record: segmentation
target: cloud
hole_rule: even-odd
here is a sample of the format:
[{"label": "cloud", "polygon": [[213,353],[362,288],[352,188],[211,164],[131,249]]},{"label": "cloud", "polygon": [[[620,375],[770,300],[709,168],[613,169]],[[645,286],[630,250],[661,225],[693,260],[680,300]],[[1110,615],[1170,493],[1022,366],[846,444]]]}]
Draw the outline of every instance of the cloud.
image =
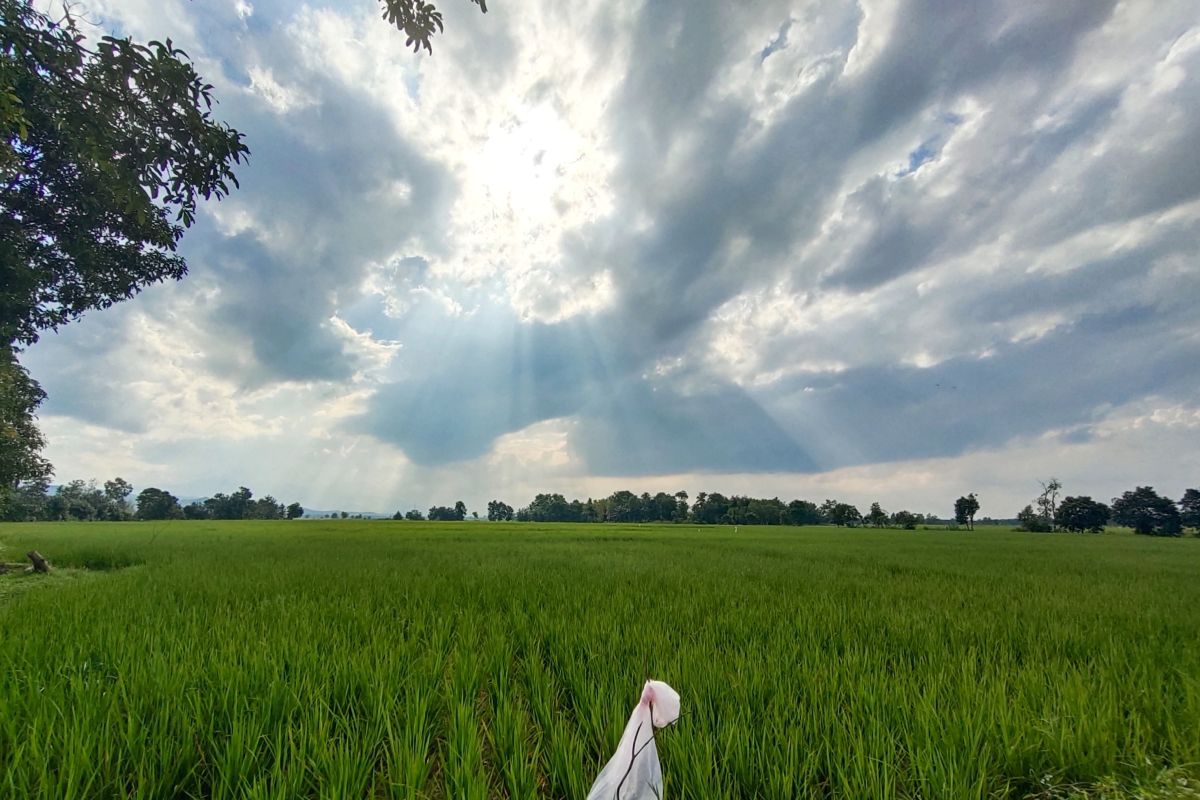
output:
[{"label": "cloud", "polygon": [[1171,323],[1159,319],[1155,309],[1131,305],[1118,312],[1081,318],[1066,328],[1031,341],[1011,344],[983,357],[949,359],[929,368],[895,365],[853,368],[833,375],[800,375],[775,383],[761,393],[762,401],[800,441],[818,441],[822,433],[813,430],[815,422],[837,440],[820,465],[826,469],[858,464],[957,455],[979,449],[999,447],[1016,438],[1092,422],[1108,410],[1153,394],[1180,402],[1196,395],[1200,382],[1188,367],[1200,357],[1200,341],[1170,341]]},{"label": "cloud", "polygon": [[[825,272],[827,284],[863,289],[905,273],[935,253],[947,233],[957,236],[960,225],[946,226],[945,209],[964,198],[935,200],[926,224],[913,220],[932,187],[887,185],[887,162],[896,160],[893,139],[918,135],[932,120],[979,102],[974,96],[991,92],[1005,98],[1011,88],[1002,78],[1021,80],[1039,68],[1050,83],[1086,33],[1105,20],[1110,4],[1074,3],[1073,13],[1048,12],[1042,19],[1016,13],[1005,19],[1001,7],[981,13],[973,7],[911,2],[881,24],[874,13],[866,12],[857,35],[885,40],[867,62],[853,43],[833,66],[789,97],[766,127],[756,126],[744,99],[755,97],[754,84],[764,79],[761,72],[749,72],[742,86],[719,85],[721,69],[751,58],[749,43],[723,42],[724,48],[707,44],[718,30],[746,28],[746,22],[716,8],[710,15],[667,5],[656,12],[670,17],[642,27],[645,49],[654,30],[679,28],[682,46],[691,52],[723,56],[697,64],[693,58],[671,62],[672,47],[658,47],[662,59],[649,58],[628,75],[612,125],[625,131],[628,119],[655,121],[632,127],[622,163],[634,205],[643,199],[637,187],[654,187],[653,222],[647,234],[621,239],[617,287],[631,316],[655,321],[649,334],[669,340],[690,334],[721,303],[756,280],[789,272],[802,283]],[[857,258],[844,256],[841,237],[825,236],[836,253],[804,253],[824,226],[840,224],[860,239]],[[968,237],[980,224],[969,217],[962,221]],[[848,262],[842,269],[830,268],[830,255]],[[636,207],[626,210],[626,221],[641,213]]]},{"label": "cloud", "polygon": [[639,381],[616,386],[587,403],[581,413],[581,427],[570,439],[580,451],[590,472],[602,476],[636,476],[696,472],[731,473],[754,472],[812,472],[817,465],[801,445],[743,390],[735,386],[721,385],[684,394],[667,383],[652,386]]},{"label": "cloud", "polygon": [[[204,5],[105,0],[101,14],[141,37],[162,36],[165,24],[218,89],[219,115],[247,133],[253,153],[237,194],[207,209],[184,243],[192,274],[42,342],[27,357],[52,394],[46,409],[61,437],[94,443],[104,427],[129,437],[128,464],[181,476],[215,458],[269,473],[265,452],[323,463],[293,483],[328,481],[352,495],[351,473],[380,498],[396,483],[470,491],[497,475],[510,487],[608,487],[626,476],[657,485],[714,477],[738,486],[863,487],[863,481],[940,480],[981,455],[1012,485],[1028,454],[1127,452],[1140,437],[1198,442],[1196,428],[1150,421],[1109,436],[1117,418],[1152,420],[1157,409],[1185,408],[1196,392],[1200,219],[1200,32],[1188,1],[957,4],[930,0],[759,3],[585,2],[529,7],[500,2],[485,18],[469,3],[445,3],[446,29],[430,57],[414,56],[370,8],[334,3],[297,7],[269,0]],[[1079,472],[1110,487],[1125,467],[1115,462]],[[370,478],[353,459],[391,472]]]},{"label": "cloud", "polygon": [[372,394],[365,415],[350,425],[351,432],[368,433],[399,447],[417,463],[436,465],[485,455],[497,438],[543,421],[575,414],[595,388],[623,378],[607,371],[606,365],[617,360],[593,338],[591,327],[580,321],[551,324],[521,322],[512,312],[497,308],[485,309],[468,319],[453,320],[434,305],[419,312],[408,323],[419,328],[443,326],[438,338],[410,340],[396,361],[394,379],[384,383]]}]

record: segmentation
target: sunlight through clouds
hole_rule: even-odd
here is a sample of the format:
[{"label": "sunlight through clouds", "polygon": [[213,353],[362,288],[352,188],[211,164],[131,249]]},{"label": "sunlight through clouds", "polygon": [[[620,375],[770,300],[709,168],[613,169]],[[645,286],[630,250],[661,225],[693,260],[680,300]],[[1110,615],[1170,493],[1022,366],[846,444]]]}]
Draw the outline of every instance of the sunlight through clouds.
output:
[{"label": "sunlight through clouds", "polygon": [[107,474],[105,452],[131,482],[168,481],[189,495],[230,489],[229,480],[326,506],[384,510],[463,498],[475,509],[496,495],[518,505],[538,491],[601,495],[617,488],[828,495],[868,491],[933,504],[966,476],[1017,502],[1032,470],[1094,481],[1100,495],[1138,479],[1177,483],[1137,454],[1139,445],[1187,465],[1200,436],[1188,417],[1199,393],[1195,258],[1200,232],[1200,31],[1188,1],[934,4],[911,1],[490,3],[487,16],[466,0],[443,0],[446,28],[429,55],[412,53],[371,2],[89,0],[88,13],[104,25],[143,38],[173,37],[216,87],[218,116],[246,133],[253,154],[232,197],[207,207],[183,243],[190,276],[90,317],[31,348],[23,359],[50,394],[43,416],[60,479]]}]

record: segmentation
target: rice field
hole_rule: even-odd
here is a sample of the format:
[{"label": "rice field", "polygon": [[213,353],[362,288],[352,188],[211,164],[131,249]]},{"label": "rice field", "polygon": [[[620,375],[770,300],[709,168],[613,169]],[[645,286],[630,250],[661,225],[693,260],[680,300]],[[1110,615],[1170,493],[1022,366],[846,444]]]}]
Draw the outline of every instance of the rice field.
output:
[{"label": "rice field", "polygon": [[669,682],[682,694],[684,716],[658,739],[668,798],[1047,798],[1200,797],[1200,541],[1010,533],[726,528],[315,521],[0,525],[0,561],[16,561],[35,546],[57,566],[54,575],[0,575],[0,796],[18,798],[580,798],[609,758],[647,675]]}]

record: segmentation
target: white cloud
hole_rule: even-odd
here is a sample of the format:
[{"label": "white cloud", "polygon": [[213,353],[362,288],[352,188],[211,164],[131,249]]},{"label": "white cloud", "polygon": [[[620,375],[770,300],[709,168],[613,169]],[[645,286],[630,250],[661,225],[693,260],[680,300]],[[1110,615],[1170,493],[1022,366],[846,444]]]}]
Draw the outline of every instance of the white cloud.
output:
[{"label": "white cloud", "polygon": [[[617,488],[828,495],[936,511],[944,493],[976,488],[1003,510],[1025,496],[1029,464],[1102,495],[1132,481],[1164,481],[1195,460],[1194,411],[1180,399],[1200,389],[1182,368],[1196,349],[1194,256],[1200,236],[1200,34],[1188,2],[961,5],[937,13],[903,2],[769,2],[756,5],[601,2],[498,7],[484,17],[470,3],[450,4],[432,56],[414,55],[368,4],[298,7],[99,0],[89,8],[141,39],[171,34],[191,55],[254,150],[241,192],[210,208],[184,242],[192,275],[90,318],[30,351],[27,361],[52,393],[45,420],[60,478],[111,473],[210,492],[242,483],[323,507],[387,508],[464,499],[481,508],[490,493],[519,505],[537,490],[600,495]],[[594,472],[646,472],[646,463],[678,475],[599,478]],[[640,433],[626,451],[602,443],[611,431]],[[1040,405],[1029,386],[1052,375]]]},{"label": "white cloud", "polygon": [[846,59],[845,73],[849,78],[865,73],[884,50],[893,38],[895,26],[903,19],[904,7],[900,0],[873,0],[869,2],[859,2],[858,7],[862,13],[854,43]]},{"label": "white cloud", "polygon": [[300,86],[285,86],[277,80],[269,68],[253,66],[247,70],[250,80],[248,91],[262,100],[277,113],[282,114],[312,106],[316,101],[305,93]]},{"label": "white cloud", "polygon": [[489,24],[520,24],[519,59],[507,69],[481,64],[478,55],[446,36],[434,58],[414,57],[374,15],[346,15],[330,10],[302,12],[289,30],[309,69],[335,75],[344,85],[367,92],[387,107],[397,131],[452,173],[459,191],[443,224],[450,251],[429,259],[434,274],[448,280],[470,283],[492,278],[500,280],[524,318],[552,321],[595,310],[603,301],[604,265],[579,267],[568,263],[561,250],[564,237],[611,212],[613,194],[607,180],[615,158],[603,135],[602,119],[609,95],[620,78],[621,61],[602,60],[577,47],[570,28],[600,13],[601,4],[579,4],[571,10],[530,8],[516,20],[489,17]]}]

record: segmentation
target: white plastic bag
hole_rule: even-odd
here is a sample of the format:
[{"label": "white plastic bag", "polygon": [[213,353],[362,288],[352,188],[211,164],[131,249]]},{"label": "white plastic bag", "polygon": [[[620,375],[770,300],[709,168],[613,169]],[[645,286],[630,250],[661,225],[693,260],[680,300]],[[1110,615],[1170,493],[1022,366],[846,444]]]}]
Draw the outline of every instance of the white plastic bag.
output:
[{"label": "white plastic bag", "polygon": [[672,724],[680,716],[680,696],[672,687],[661,681],[649,680],[645,683],[641,697],[628,722],[615,753],[600,773],[587,795],[587,800],[659,800],[663,797],[662,776],[653,730]]}]

